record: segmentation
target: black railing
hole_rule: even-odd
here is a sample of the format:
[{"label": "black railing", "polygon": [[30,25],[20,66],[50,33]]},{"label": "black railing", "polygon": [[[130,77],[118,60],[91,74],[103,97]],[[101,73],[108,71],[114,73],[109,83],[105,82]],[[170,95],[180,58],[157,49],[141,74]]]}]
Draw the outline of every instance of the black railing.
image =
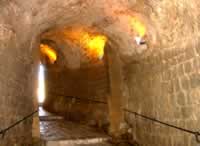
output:
[{"label": "black railing", "polygon": [[179,127],[175,125],[170,124],[156,119],[151,117],[146,116],[133,111],[127,110],[129,109],[124,109],[124,111],[135,115],[136,116],[142,117],[144,119],[150,120],[150,121],[164,125],[178,130],[191,134],[193,134],[195,137],[197,142],[200,143],[200,137],[199,139],[200,135],[200,132],[196,131],[194,131],[180,127]]},{"label": "black railing", "polygon": [[52,96],[61,96],[66,98],[77,99],[81,101],[81,100],[84,101],[88,101],[96,103],[105,104],[107,104],[107,102],[103,101],[101,101],[89,98],[81,97],[72,96],[60,94],[54,93],[52,92],[48,93]]},{"label": "black railing", "polygon": [[39,111],[37,110],[32,113],[24,117],[20,120],[14,123],[6,128],[2,130],[0,130],[0,136],[1,134],[3,139],[5,135],[7,131],[8,131],[18,125],[31,117],[35,116],[33,115],[35,114]]}]

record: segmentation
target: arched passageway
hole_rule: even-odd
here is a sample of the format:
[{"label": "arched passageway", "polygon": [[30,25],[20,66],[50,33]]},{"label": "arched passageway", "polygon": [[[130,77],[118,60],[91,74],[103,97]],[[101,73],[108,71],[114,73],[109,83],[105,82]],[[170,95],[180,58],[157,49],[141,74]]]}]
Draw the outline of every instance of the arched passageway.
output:
[{"label": "arched passageway", "polygon": [[[155,146],[159,146],[164,145],[169,146],[193,146],[199,144],[194,135],[199,129],[199,59],[199,2],[194,0],[183,1],[181,0],[146,1],[124,0],[71,0],[67,1],[61,0],[53,0],[42,1],[38,0],[30,1],[20,1],[14,0],[10,1],[2,0],[0,4],[0,93],[0,127],[3,137],[0,141],[0,145],[5,146],[20,145],[31,145],[33,137],[39,137],[38,128],[38,117],[36,114],[33,118],[29,118],[5,132],[4,130],[17,121],[32,113],[38,109],[37,96],[37,77],[38,65],[40,61],[45,62],[45,57],[41,57],[39,48],[42,41],[51,40],[55,43],[53,47],[59,49],[59,55],[61,60],[52,65],[46,63],[48,76],[52,81],[48,80],[49,87],[55,88],[56,82],[52,79],[64,81],[70,76],[76,81],[80,81],[72,69],[84,75],[80,67],[86,65],[86,70],[85,77],[89,80],[88,76],[89,66],[94,66],[82,52],[83,46],[77,47],[77,39],[72,37],[74,30],[81,28],[92,34],[100,34],[107,37],[107,49],[105,46],[106,62],[107,70],[105,71],[108,77],[104,77],[108,91],[101,100],[109,101],[107,108],[92,103],[81,111],[86,118],[89,113],[91,117],[96,117],[88,112],[95,111],[102,116],[101,120],[106,119],[110,123],[109,130],[110,134],[118,138],[125,133],[131,137],[131,141],[137,141],[140,145]],[[156,124],[155,121],[149,121],[139,118],[136,114],[145,116],[179,127],[179,130],[166,126]],[[58,104],[54,106],[50,106],[54,112],[60,108],[63,109],[59,113],[69,114],[63,107]],[[100,72],[99,69],[105,65],[100,64],[94,71],[91,76],[97,77]],[[73,92],[76,97],[75,93],[80,93],[97,86],[89,86],[86,81],[88,87],[79,91],[83,86],[77,89],[77,92]],[[61,77],[62,70],[68,69],[69,76]],[[80,113],[76,106],[72,106],[71,111]],[[181,128],[191,133],[180,131]],[[97,92],[91,93],[96,97]],[[61,90],[57,86],[54,90]],[[56,75],[50,78],[51,73]],[[48,94],[47,100],[51,98]],[[61,100],[67,100],[62,98],[58,97]],[[78,118],[82,119],[79,114]],[[100,59],[104,60],[100,55]],[[46,108],[48,107],[47,101]]]}]

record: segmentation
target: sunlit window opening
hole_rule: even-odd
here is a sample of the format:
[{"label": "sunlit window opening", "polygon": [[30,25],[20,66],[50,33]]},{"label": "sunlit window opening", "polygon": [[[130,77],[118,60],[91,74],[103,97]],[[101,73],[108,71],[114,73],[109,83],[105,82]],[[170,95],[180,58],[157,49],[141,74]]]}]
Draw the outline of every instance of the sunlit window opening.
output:
[{"label": "sunlit window opening", "polygon": [[43,103],[45,98],[45,79],[44,66],[40,63],[39,67],[38,76],[38,91],[37,89],[38,99],[39,103]]},{"label": "sunlit window opening", "polygon": [[144,23],[145,22],[142,22],[139,18],[135,17],[130,17],[130,22],[129,22],[131,27],[134,31],[136,33],[135,36],[136,34],[135,39],[136,43],[139,45],[144,43],[143,37],[145,36],[147,29]]},{"label": "sunlit window opening", "polygon": [[90,35],[89,33],[85,33],[82,37],[80,41],[84,47],[86,52],[87,52],[87,54],[89,57],[102,59],[104,55],[104,49],[107,39],[105,36],[101,35]]},{"label": "sunlit window opening", "polygon": [[91,33],[83,29],[76,29],[78,30],[68,31],[70,32],[66,31],[65,34],[66,38],[72,41],[76,44],[80,46],[83,50],[86,56],[91,59],[102,59],[104,55],[104,50],[107,40],[108,40],[106,36],[101,34],[97,34]]},{"label": "sunlit window opening", "polygon": [[57,59],[57,55],[55,50],[51,47],[45,44],[40,44],[40,49],[42,53],[48,57],[50,62],[53,64],[54,64]]}]

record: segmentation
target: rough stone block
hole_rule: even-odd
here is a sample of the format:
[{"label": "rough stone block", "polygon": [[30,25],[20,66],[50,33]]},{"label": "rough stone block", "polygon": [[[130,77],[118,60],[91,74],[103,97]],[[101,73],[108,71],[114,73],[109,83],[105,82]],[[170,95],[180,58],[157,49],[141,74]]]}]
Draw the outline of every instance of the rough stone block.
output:
[{"label": "rough stone block", "polygon": [[174,112],[173,110],[174,114],[174,118],[177,119],[182,119],[182,117],[181,108],[174,108]]},{"label": "rough stone block", "polygon": [[200,86],[200,74],[194,73],[189,76],[190,78],[190,80],[191,88],[195,88],[199,86]]},{"label": "rough stone block", "polygon": [[183,53],[181,53],[181,54],[177,56],[177,62],[179,63],[183,63],[181,62],[185,61],[185,58]]},{"label": "rough stone block", "polygon": [[177,96],[177,101],[178,105],[182,106],[186,105],[186,96],[184,92],[182,91],[178,93]]},{"label": "rough stone block", "polygon": [[189,73],[192,72],[192,65],[190,61],[189,61],[185,63],[184,64],[184,69],[185,73]]},{"label": "rough stone block", "polygon": [[196,140],[194,136],[192,136],[191,138],[190,136],[189,146],[198,146],[199,145]]},{"label": "rough stone block", "polygon": [[194,88],[188,91],[188,93],[187,100],[189,105],[194,104],[199,104],[200,102],[200,89],[199,88],[195,88],[194,90]]},{"label": "rough stone block", "polygon": [[197,44],[196,42],[196,48],[195,46],[197,54],[200,55],[200,40],[199,42],[200,38],[199,37]]},{"label": "rough stone block", "polygon": [[180,90],[180,81],[177,77],[177,79],[175,79],[172,81],[173,91],[174,92],[179,92]]},{"label": "rough stone block", "polygon": [[183,64],[181,64],[177,66],[177,73],[179,77],[183,75],[184,73],[184,69]]},{"label": "rough stone block", "polygon": [[170,69],[172,77],[171,79],[176,78],[178,75],[177,71],[175,67],[174,67]]},{"label": "rough stone block", "polygon": [[198,57],[196,58],[194,58],[193,61],[193,71],[197,72],[200,68],[200,58]]},{"label": "rough stone block", "polygon": [[193,58],[195,55],[195,51],[193,46],[188,46],[188,48],[186,48],[185,53],[185,59],[187,60]]},{"label": "rough stone block", "polygon": [[171,79],[172,78],[172,74],[170,73],[173,73],[169,70],[168,70],[164,72],[163,73],[162,77],[163,81],[167,81]]},{"label": "rough stone block", "polygon": [[182,89],[187,90],[188,90],[190,86],[189,85],[189,80],[188,76],[182,76],[184,77],[180,78],[181,84]]},{"label": "rough stone block", "polygon": [[183,117],[184,120],[188,119],[192,117],[193,109],[192,107],[182,107],[181,110]]}]

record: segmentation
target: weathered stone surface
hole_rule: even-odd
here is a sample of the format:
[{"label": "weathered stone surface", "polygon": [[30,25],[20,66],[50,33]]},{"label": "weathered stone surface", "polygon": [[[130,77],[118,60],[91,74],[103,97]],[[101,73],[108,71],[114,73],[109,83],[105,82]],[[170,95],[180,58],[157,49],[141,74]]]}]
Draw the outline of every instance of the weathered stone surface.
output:
[{"label": "weathered stone surface", "polygon": [[[98,62],[95,64],[88,63],[87,65],[83,65],[80,69],[72,70],[68,69],[64,69],[58,66],[56,71],[53,67],[47,67],[45,72],[46,76],[46,98],[44,103],[44,107],[48,110],[55,113],[65,116],[69,120],[84,123],[102,128],[104,126],[109,124],[108,117],[108,98],[110,93],[108,72],[107,67],[105,60],[102,60],[101,63]],[[96,101],[98,102],[93,102],[92,100]]]},{"label": "weathered stone surface", "polygon": [[[186,127],[189,129],[193,129],[198,128],[197,120],[199,122],[199,117],[197,113],[199,100],[199,75],[197,70],[194,66],[198,65],[191,61],[197,57],[192,55],[189,62],[185,56],[180,56],[178,53],[179,59],[178,64],[171,63],[167,58],[171,56],[169,51],[165,58],[162,58],[166,60],[159,63],[163,66],[162,71],[156,72],[152,69],[159,65],[158,63],[151,64],[151,70],[149,70],[148,67],[137,70],[134,65],[128,67],[131,68],[135,68],[134,73],[131,72],[131,69],[127,72],[128,76],[128,80],[133,80],[134,82],[127,82],[130,92],[130,96],[128,102],[126,102],[126,106],[128,109],[165,122],[181,127]],[[137,130],[133,130],[134,139],[142,145],[152,146],[169,145],[179,146],[180,145],[187,146],[191,143],[195,143],[195,139],[191,140],[189,135],[184,135],[181,131],[171,128],[164,126],[158,128],[157,124],[153,122],[146,120],[137,116],[134,118],[130,118],[130,115],[125,114],[125,118],[128,116],[127,122],[131,124],[132,122],[137,128]],[[150,89],[146,86],[140,86],[144,82],[146,84],[151,84]],[[144,78],[142,73],[147,71],[148,68],[148,74]],[[154,142],[152,139],[152,134],[157,138]],[[180,137],[178,138],[173,138],[169,135],[173,135],[173,137]],[[168,89],[173,88],[173,91]],[[147,82],[152,82],[150,83],[146,83]],[[151,129],[151,132],[148,130]]]},{"label": "weathered stone surface", "polygon": [[183,90],[185,90],[189,89],[190,85],[189,80],[187,76],[183,76],[181,79],[181,86]]},{"label": "weathered stone surface", "polygon": [[179,64],[181,65],[177,65],[177,73],[179,77],[183,75],[184,73],[184,71],[183,64]]},{"label": "weathered stone surface", "polygon": [[[111,105],[124,105],[132,110],[147,114],[157,118],[178,124],[177,117],[171,115],[180,115],[179,120],[195,118],[199,121],[197,111],[191,116],[191,112],[195,111],[199,108],[197,104],[193,104],[188,107],[189,101],[184,104],[175,100],[173,94],[182,92],[189,93],[188,84],[180,78],[183,74],[189,77],[190,87],[195,90],[200,86],[200,80],[197,68],[198,63],[194,63],[192,59],[196,59],[199,54],[199,47],[200,1],[192,0],[188,1],[176,0],[133,1],[123,0],[51,0],[44,1],[38,0],[21,1],[17,0],[8,1],[2,0],[0,4],[0,82],[1,104],[0,108],[2,112],[0,115],[0,128],[5,128],[14,121],[23,117],[33,109],[33,100],[34,91],[32,83],[33,75],[36,71],[33,65],[33,51],[38,49],[33,40],[40,37],[46,32],[50,32],[52,36],[57,32],[67,27],[83,26],[87,28],[94,28],[99,33],[105,34],[109,39],[108,44],[114,51],[119,53],[118,60],[123,59],[126,70],[127,80],[125,83],[117,82],[112,82],[116,97],[120,96],[115,102],[115,98],[111,101],[118,104]],[[162,130],[152,132],[156,125],[136,119],[136,129],[133,134],[141,145],[150,146],[171,145],[171,140],[174,146],[183,146],[194,145],[191,139],[187,138],[179,133],[170,131],[163,127]],[[26,129],[31,129],[31,120],[17,127],[7,134],[5,139],[0,142],[1,145],[29,145],[32,133]],[[137,16],[143,21],[147,28],[147,32],[144,38],[146,43],[145,47],[139,46],[134,42],[135,32],[130,28],[129,19],[130,16]],[[64,53],[68,66],[79,67],[81,60],[79,55],[73,55],[78,53],[67,51]],[[122,67],[115,64],[111,67],[118,71],[117,74],[111,74],[116,78],[124,79],[120,75]],[[127,89],[120,86],[127,86],[130,93],[122,94],[128,96],[125,101],[120,101],[121,97],[121,89]],[[182,112],[175,114],[178,105],[182,105]],[[184,72],[181,67],[177,70],[177,65],[183,64]],[[116,111],[121,111],[122,107],[115,106]],[[193,97],[195,101],[199,100],[195,93]],[[56,37],[52,40],[59,42],[60,38]],[[195,123],[193,127],[199,128]],[[176,139],[172,138],[172,135],[178,138]],[[74,47],[69,45],[71,49]],[[170,107],[167,103],[171,103]],[[186,139],[183,143],[182,139]]]},{"label": "weathered stone surface", "polygon": [[190,75],[190,83],[192,88],[195,88],[200,86],[200,75],[195,73],[194,73]]},{"label": "weathered stone surface", "polygon": [[184,106],[186,103],[186,96],[184,92],[179,92],[177,95],[177,102],[180,106]]}]

